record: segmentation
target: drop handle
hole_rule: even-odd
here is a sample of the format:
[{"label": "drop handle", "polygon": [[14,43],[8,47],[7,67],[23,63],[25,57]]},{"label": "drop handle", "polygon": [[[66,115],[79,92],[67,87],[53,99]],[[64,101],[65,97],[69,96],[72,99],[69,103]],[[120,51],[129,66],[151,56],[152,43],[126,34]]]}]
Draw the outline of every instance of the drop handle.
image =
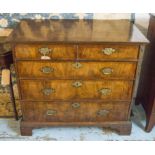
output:
[{"label": "drop handle", "polygon": [[108,67],[109,68],[103,68],[100,70],[102,74],[107,75],[109,75],[113,73],[113,69]]},{"label": "drop handle", "polygon": [[57,111],[55,110],[49,109],[48,111],[47,109],[46,115],[51,116],[53,116],[57,114]]},{"label": "drop handle", "polygon": [[111,55],[116,52],[116,49],[112,48],[105,48],[101,50],[102,53],[106,55]]},{"label": "drop handle", "polygon": [[95,113],[99,116],[107,116],[109,113],[109,111],[104,109],[102,109],[96,112],[98,113]]},{"label": "drop handle", "polygon": [[110,88],[103,88],[99,90],[99,92],[100,94],[105,96],[110,94],[112,91]]},{"label": "drop handle", "polygon": [[44,56],[49,55],[52,51],[53,50],[47,47],[42,47],[44,48],[39,48],[39,50],[40,54]]},{"label": "drop handle", "polygon": [[45,66],[40,69],[42,73],[48,74],[53,72],[54,70],[54,68],[47,66]]},{"label": "drop handle", "polygon": [[79,108],[80,107],[80,103],[76,102],[74,103],[72,103],[72,107],[75,109]]},{"label": "drop handle", "polygon": [[43,94],[47,96],[48,96],[53,93],[55,93],[55,89],[53,88],[44,88],[42,91]]}]

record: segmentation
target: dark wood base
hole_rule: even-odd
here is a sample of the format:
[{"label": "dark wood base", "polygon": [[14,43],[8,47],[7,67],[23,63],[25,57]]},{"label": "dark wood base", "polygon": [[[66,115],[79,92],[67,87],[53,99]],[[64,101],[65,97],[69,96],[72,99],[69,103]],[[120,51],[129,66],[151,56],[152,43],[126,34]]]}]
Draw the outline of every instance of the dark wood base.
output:
[{"label": "dark wood base", "polygon": [[147,116],[146,123],[145,131],[147,132],[151,132],[153,127],[155,126],[155,114],[150,114],[152,115]]},{"label": "dark wood base", "polygon": [[151,113],[151,109],[148,113],[147,110],[148,112],[146,105],[148,102],[143,102],[146,100],[142,99],[141,99],[136,100],[140,102],[137,102],[136,106],[137,105],[142,104],[143,108],[145,112],[146,118],[146,122],[145,131],[147,132],[151,132],[153,127],[155,126],[155,113]]},{"label": "dark wood base", "polygon": [[141,66],[139,82],[137,90],[136,103],[139,104],[139,103],[142,104],[143,107],[146,115],[146,125],[145,130],[146,132],[150,132],[155,124],[155,68],[154,70],[155,62],[155,40],[155,14],[150,14],[150,19],[147,33],[147,37],[150,42],[146,47],[145,50],[143,57],[142,66]]},{"label": "dark wood base", "polygon": [[116,130],[117,131],[119,135],[130,135],[131,133],[131,129],[132,125],[130,121],[113,122],[31,122],[21,121],[21,135],[24,136],[31,136],[32,134],[32,130],[35,128],[49,127],[54,126],[96,126],[105,128],[109,128],[113,130]]}]

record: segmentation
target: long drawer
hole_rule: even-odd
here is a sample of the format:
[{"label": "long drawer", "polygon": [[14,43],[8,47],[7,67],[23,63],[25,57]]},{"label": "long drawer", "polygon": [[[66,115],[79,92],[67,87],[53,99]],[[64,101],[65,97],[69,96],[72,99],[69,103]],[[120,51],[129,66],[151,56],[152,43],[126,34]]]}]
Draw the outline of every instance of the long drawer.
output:
[{"label": "long drawer", "polygon": [[102,102],[98,103],[94,102],[22,102],[23,110],[23,120],[26,121],[45,121],[45,122],[49,121],[53,121],[57,122],[57,121],[61,122],[72,121],[76,122],[77,121],[84,121],[88,122],[97,121],[99,122],[104,121],[123,121],[127,120],[129,104],[131,103],[125,102],[120,103],[118,102]]},{"label": "long drawer", "polygon": [[77,99],[95,99],[120,100],[130,100],[131,98],[132,87],[133,83],[132,81],[128,81],[104,80],[99,80],[95,81],[91,80],[86,81],[84,80],[76,81],[78,80],[48,80],[44,79],[46,80],[20,80],[21,96],[23,100],[53,100],[58,99],[62,100]]},{"label": "long drawer", "polygon": [[20,78],[49,78],[68,79],[66,78],[73,79],[87,79],[106,78],[112,78],[116,79],[118,78],[129,79],[133,79],[135,75],[136,65],[136,63],[132,62],[64,62],[38,61],[18,61],[17,63],[17,67],[18,73]]}]

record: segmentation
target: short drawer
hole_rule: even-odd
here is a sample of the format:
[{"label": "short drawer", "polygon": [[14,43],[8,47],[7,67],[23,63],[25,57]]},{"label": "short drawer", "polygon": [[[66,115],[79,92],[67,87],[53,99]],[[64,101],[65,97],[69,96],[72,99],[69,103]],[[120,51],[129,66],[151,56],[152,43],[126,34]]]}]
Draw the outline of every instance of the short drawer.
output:
[{"label": "short drawer", "polygon": [[18,73],[20,78],[50,78],[69,79],[96,79],[103,78],[109,79],[107,78],[122,79],[133,79],[135,75],[136,65],[136,63],[132,62],[45,62],[39,61],[41,62],[27,61],[20,61],[18,62],[17,63],[17,67]]},{"label": "short drawer", "polygon": [[93,102],[24,102],[22,103],[23,115],[23,120],[26,121],[42,121],[46,122],[50,121],[57,122],[65,122],[69,121],[80,122],[107,121],[126,121],[128,116],[128,111],[130,103],[124,102],[120,103],[116,102],[99,102],[101,103]]},{"label": "short drawer", "polygon": [[59,100],[80,99],[95,99],[120,100],[129,100],[131,99],[131,95],[133,82],[131,81],[121,81],[111,80],[113,81],[107,80],[104,81],[102,80],[95,81],[91,80],[85,81],[84,79],[83,81],[77,80],[20,80],[21,95],[23,100],[53,100],[57,99]]},{"label": "short drawer", "polygon": [[108,45],[80,45],[78,49],[79,49],[78,54],[78,58],[81,59],[89,59],[94,60],[111,59],[137,59],[138,57],[139,46],[133,45],[110,45],[106,44]]},{"label": "short drawer", "polygon": [[54,59],[75,59],[76,57],[76,46],[72,45],[46,45],[42,44],[38,45],[32,44],[17,44],[15,47],[15,57],[18,59],[41,59],[45,60]]}]

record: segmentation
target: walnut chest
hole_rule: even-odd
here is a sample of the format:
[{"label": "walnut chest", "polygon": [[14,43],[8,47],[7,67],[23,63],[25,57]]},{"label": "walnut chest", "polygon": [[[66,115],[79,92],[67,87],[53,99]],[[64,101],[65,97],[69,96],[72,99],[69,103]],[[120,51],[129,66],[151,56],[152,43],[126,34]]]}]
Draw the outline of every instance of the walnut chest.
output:
[{"label": "walnut chest", "polygon": [[21,135],[31,135],[34,128],[53,126],[96,126],[112,128],[116,130],[121,134],[130,134],[131,130],[130,114],[134,91],[133,92],[136,79],[136,73],[140,59],[140,53],[141,46],[148,42],[146,38],[141,33],[130,21],[126,20],[22,20],[10,36],[8,41],[12,43],[14,62],[17,74],[18,83],[18,87],[20,95],[20,100],[22,107],[23,117],[21,123]]}]

